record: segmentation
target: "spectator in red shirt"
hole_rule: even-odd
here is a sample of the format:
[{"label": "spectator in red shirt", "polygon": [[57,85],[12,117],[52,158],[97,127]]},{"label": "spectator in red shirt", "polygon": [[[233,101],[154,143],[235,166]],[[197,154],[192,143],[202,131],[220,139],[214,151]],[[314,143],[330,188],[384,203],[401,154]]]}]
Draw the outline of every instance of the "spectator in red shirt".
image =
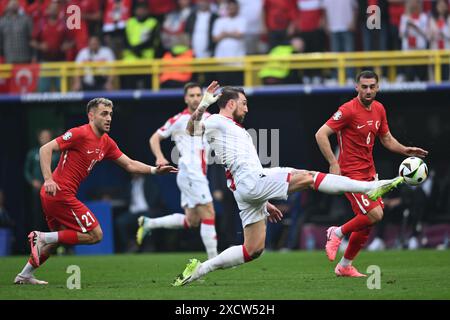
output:
[{"label": "spectator in red shirt", "polygon": [[270,49],[285,42],[287,38],[287,33],[286,31],[294,18],[296,10],[295,5],[295,0],[265,0],[264,3],[263,10],[265,18],[265,23],[268,35],[269,49]]},{"label": "spectator in red shirt", "polygon": [[[43,18],[42,17],[36,26],[34,26],[31,45],[36,51],[36,57],[39,62],[47,62],[64,61],[65,55],[65,51],[69,50],[73,45],[73,41],[67,40],[68,36],[68,30],[66,26],[65,19],[60,18],[59,13],[59,6],[57,2],[53,2],[47,7],[46,14]],[[59,91],[59,78],[42,77],[39,81],[39,91],[44,92],[51,91],[52,83],[55,85],[53,89]]]},{"label": "spectator in red shirt", "polygon": [[401,40],[399,36],[399,31],[400,19],[405,11],[405,0],[388,0],[389,25],[390,38],[390,42],[389,49],[392,50],[401,50]]}]

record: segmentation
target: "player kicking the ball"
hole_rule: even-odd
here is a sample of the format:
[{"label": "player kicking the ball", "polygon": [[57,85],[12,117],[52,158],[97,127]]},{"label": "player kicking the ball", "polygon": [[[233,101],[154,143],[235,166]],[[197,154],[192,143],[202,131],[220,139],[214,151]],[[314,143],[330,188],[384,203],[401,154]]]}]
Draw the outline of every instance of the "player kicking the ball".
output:
[{"label": "player kicking the ball", "polygon": [[[191,228],[200,226],[200,234],[209,259],[217,256],[217,238],[215,226],[215,213],[206,173],[206,160],[205,147],[201,137],[189,135],[186,131],[187,123],[199,105],[202,97],[202,89],[198,83],[187,83],[184,88],[184,99],[187,106],[182,112],[169,119],[164,126],[157,130],[150,139],[150,147],[156,158],[156,165],[166,165],[170,162],[165,158],[161,150],[161,141],[171,136],[181,155],[179,162],[177,178],[177,184],[181,192],[181,204],[186,214],[177,213],[153,219],[142,216],[138,218],[137,244],[141,245],[144,237],[150,233],[153,228]],[[202,118],[208,117],[209,113],[205,112]]]},{"label": "player kicking the ball", "polygon": [[[113,104],[110,100],[103,98],[96,98],[87,103],[87,112],[89,123],[69,130],[63,135],[51,141],[40,148],[40,166],[45,180],[40,193],[42,206],[49,228],[53,232],[32,231],[28,236],[31,249],[30,259],[21,272],[15,277],[14,284],[47,284],[47,282],[36,279],[33,274],[49,257],[51,251],[59,244],[75,245],[80,244],[95,244],[101,241],[103,236],[102,230],[94,213],[75,197],[81,181],[87,177],[96,163],[105,160],[112,160],[131,173],[154,174],[176,173],[177,169],[171,166],[163,166],[153,167],[132,159],[122,153],[115,142],[107,134],[110,130],[113,111]],[[62,151],[58,166],[52,174],[51,169],[51,159],[53,151]]]},{"label": "player kicking the ball", "polygon": [[[282,213],[274,206],[267,201],[271,199],[286,199],[288,194],[309,188],[330,194],[341,194],[347,192],[367,193],[372,192],[379,194],[386,193],[402,181],[400,177],[390,180],[373,181],[369,182],[353,180],[349,178],[336,175],[297,169],[280,167],[263,169],[250,135],[242,126],[245,117],[248,111],[247,100],[244,92],[241,88],[224,87],[220,95],[214,95],[220,88],[217,82],[213,81],[207,89],[198,108],[192,115],[189,121],[187,129],[191,135],[204,135],[211,148],[214,152],[216,161],[225,167],[228,186],[233,193],[238,205],[244,231],[244,245],[229,247],[217,256],[202,263],[196,259],[191,259],[182,274],[175,279],[173,286],[181,286],[198,279],[210,272],[215,270],[228,268],[248,262],[259,257],[264,250],[266,233],[266,217],[272,222],[281,221]],[[214,114],[202,121],[206,108],[217,101],[220,110],[219,114]]]},{"label": "player kicking the ball", "polygon": [[[330,165],[330,173],[343,176],[362,181],[372,181],[376,179],[376,172],[372,155],[373,148],[376,137],[379,138],[384,147],[393,152],[409,156],[425,157],[429,152],[416,147],[407,147],[399,143],[392,135],[389,129],[385,110],[383,105],[374,99],[379,89],[377,74],[371,71],[363,71],[358,75],[356,88],[358,96],[340,107],[336,113],[316,132],[316,139],[322,153]],[[350,234],[349,244],[342,258],[335,268],[336,276],[365,277],[351,263],[367,241],[373,225],[382,219],[384,205],[380,194],[373,194],[371,198],[362,193],[346,192],[345,195],[351,204],[355,217],[340,227],[332,226],[327,231],[326,253],[330,261],[334,261],[342,238],[346,235]],[[328,137],[335,133],[339,136],[338,141],[340,148],[339,161],[334,157]]]}]

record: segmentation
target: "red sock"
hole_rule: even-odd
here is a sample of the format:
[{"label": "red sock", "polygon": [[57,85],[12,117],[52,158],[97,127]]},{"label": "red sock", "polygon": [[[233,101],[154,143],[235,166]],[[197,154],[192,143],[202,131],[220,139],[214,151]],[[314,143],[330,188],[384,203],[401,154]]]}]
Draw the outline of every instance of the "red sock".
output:
[{"label": "red sock", "polygon": [[347,248],[344,254],[344,258],[350,260],[354,260],[354,259],[366,243],[369,237],[370,232],[372,228],[370,227],[369,227],[362,230],[356,232],[352,232],[349,241]]},{"label": "red sock", "polygon": [[350,233],[359,231],[363,229],[372,225],[372,223],[367,215],[361,214],[357,214],[355,217],[343,225],[342,224],[341,230],[344,235]]},{"label": "red sock", "polygon": [[244,262],[248,262],[252,260],[252,258],[248,253],[246,248],[245,245],[242,245],[243,254],[244,258]]},{"label": "red sock", "polygon": [[58,243],[66,244],[71,245],[78,244],[79,242],[77,234],[77,232],[72,230],[61,230],[63,231],[58,231]]},{"label": "red sock", "polygon": [[[42,253],[39,258],[40,263],[40,267],[49,257],[49,254],[46,254]],[[34,268],[38,268],[34,263],[32,258],[30,257],[28,261]]]}]

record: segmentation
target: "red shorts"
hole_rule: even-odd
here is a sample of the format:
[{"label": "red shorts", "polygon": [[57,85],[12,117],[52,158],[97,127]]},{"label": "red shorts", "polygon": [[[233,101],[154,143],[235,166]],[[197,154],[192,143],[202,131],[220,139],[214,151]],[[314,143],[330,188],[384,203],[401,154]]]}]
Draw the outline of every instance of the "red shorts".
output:
[{"label": "red shorts", "polygon": [[350,202],[352,207],[353,212],[356,214],[362,214],[366,215],[367,213],[373,209],[378,206],[381,206],[382,209],[384,209],[384,204],[381,197],[374,201],[368,198],[368,196],[364,194],[358,193],[345,193],[345,195]]},{"label": "red shorts", "polygon": [[84,233],[91,231],[98,226],[98,221],[94,214],[81,202],[73,195],[63,195],[59,190],[55,196],[52,196],[45,193],[45,189],[42,187],[40,194],[42,207],[47,221],[48,227],[53,231],[61,230],[61,226],[64,226],[68,229]]}]

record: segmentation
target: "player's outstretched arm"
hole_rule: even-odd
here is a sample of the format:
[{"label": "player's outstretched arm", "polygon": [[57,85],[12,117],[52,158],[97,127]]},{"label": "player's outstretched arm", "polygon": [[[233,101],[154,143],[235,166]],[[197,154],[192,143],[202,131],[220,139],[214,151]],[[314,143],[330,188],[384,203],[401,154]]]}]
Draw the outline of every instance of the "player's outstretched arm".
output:
[{"label": "player's outstretched arm", "polygon": [[321,152],[330,165],[329,172],[333,174],[340,175],[340,167],[336,158],[332,150],[329,138],[335,132],[328,125],[324,124],[316,133],[315,136],[317,143]]},{"label": "player's outstretched arm", "polygon": [[127,171],[127,172],[141,174],[158,174],[177,173],[178,169],[174,167],[169,165],[161,166],[154,167],[143,163],[139,161],[130,159],[129,157],[124,154],[115,160],[116,163]]},{"label": "player's outstretched arm", "polygon": [[52,159],[52,155],[54,151],[59,151],[60,149],[58,144],[54,138],[53,140],[42,146],[39,150],[40,161],[40,165],[42,173],[44,180],[44,186],[46,193],[54,196],[58,190],[61,190],[59,186],[52,178],[51,165]]},{"label": "player's outstretched arm", "polygon": [[156,165],[159,166],[169,165],[169,161],[165,158],[163,153],[161,149],[161,142],[164,138],[157,132],[155,132],[151,137],[149,140],[150,149],[156,158]]},{"label": "player's outstretched arm", "polygon": [[202,135],[204,131],[204,125],[200,122],[202,118],[204,113],[209,106],[214,103],[220,98],[220,94],[216,95],[214,94],[220,87],[217,81],[212,81],[204,93],[201,101],[196,111],[192,114],[187,126],[186,130],[191,136],[198,135]]},{"label": "player's outstretched arm", "polygon": [[428,155],[428,151],[425,150],[417,147],[407,147],[402,144],[398,142],[396,138],[392,136],[393,135],[389,132],[384,135],[380,136],[380,140],[384,147],[389,150],[393,152],[401,154],[407,156],[415,156],[423,158],[424,157]]}]

